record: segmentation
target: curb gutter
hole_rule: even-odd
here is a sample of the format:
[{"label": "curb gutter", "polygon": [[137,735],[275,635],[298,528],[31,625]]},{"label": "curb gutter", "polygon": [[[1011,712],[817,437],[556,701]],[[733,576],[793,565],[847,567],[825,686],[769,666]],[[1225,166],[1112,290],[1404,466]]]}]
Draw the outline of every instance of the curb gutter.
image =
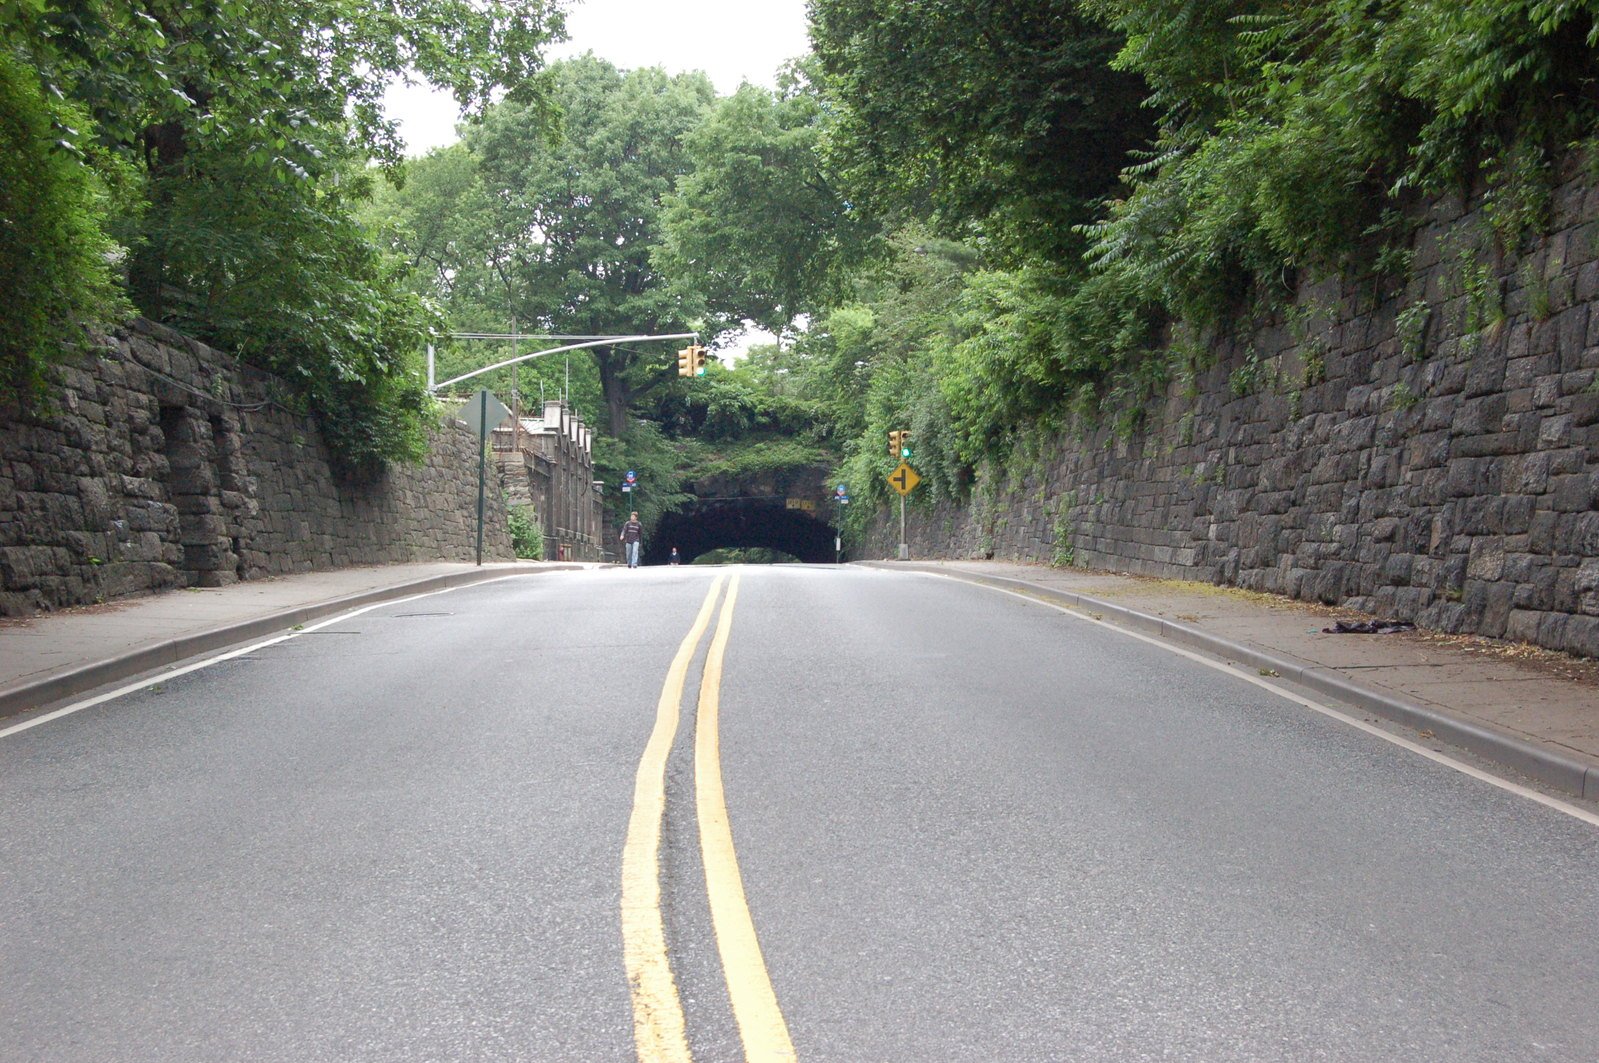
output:
[{"label": "curb gutter", "polygon": [[1075,592],[1053,589],[1019,579],[951,571],[940,567],[900,562],[857,562],[867,568],[931,573],[970,583],[1010,590],[1020,590],[1058,603],[1101,613],[1118,626],[1258,669],[1270,669],[1288,681],[1415,730],[1429,730],[1438,739],[1497,762],[1547,786],[1587,800],[1599,800],[1599,765],[1569,756],[1491,728],[1447,716],[1438,711],[1355,683],[1337,670],[1286,657],[1229,640],[1184,623],[1177,622]]},{"label": "curb gutter", "polygon": [[0,688],[0,718],[25,712],[157,668],[167,666],[198,655],[277,634],[295,626],[356,608],[420,594],[464,587],[510,576],[524,576],[557,571],[582,571],[586,566],[575,564],[471,571],[427,577],[296,607],[150,645],[41,679]]}]

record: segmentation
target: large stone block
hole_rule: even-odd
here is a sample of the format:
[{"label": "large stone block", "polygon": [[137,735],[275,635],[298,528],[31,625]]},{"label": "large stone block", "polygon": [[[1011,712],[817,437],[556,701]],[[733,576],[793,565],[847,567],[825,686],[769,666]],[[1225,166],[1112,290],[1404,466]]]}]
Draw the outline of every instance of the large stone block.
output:
[{"label": "large stone block", "polygon": [[[1558,618],[1562,621],[1558,627],[1558,645],[1552,637],[1548,642],[1541,637],[1539,641],[1574,654],[1590,657],[1599,657],[1599,616],[1589,615],[1578,615]],[[1540,637],[1544,633],[1540,630]]]},{"label": "large stone block", "polygon": [[1552,478],[1548,495],[1550,507],[1559,513],[1578,513],[1592,509],[1594,501],[1594,484],[1591,476],[1580,474],[1569,474]]}]

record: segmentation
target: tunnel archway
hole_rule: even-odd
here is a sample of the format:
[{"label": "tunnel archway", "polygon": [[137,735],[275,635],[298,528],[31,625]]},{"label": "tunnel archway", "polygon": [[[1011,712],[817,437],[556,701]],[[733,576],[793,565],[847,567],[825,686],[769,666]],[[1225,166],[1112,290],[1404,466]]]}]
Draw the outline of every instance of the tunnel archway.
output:
[{"label": "tunnel archway", "polygon": [[781,551],[808,563],[832,563],[835,559],[835,529],[804,510],[786,508],[783,499],[736,498],[700,501],[679,512],[666,513],[661,519],[643,553],[643,564],[667,564],[673,545],[678,548],[682,564],[688,564],[701,554],[717,549],[762,547]]}]

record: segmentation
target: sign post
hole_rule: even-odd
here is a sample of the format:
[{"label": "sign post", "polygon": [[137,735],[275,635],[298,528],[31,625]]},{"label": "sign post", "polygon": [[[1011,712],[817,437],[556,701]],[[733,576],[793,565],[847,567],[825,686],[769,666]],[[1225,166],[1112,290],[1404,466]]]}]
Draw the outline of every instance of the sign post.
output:
[{"label": "sign post", "polygon": [[909,560],[908,546],[906,542],[906,496],[920,483],[920,476],[904,461],[902,460],[888,478],[890,485],[900,494],[900,539],[898,547],[898,560]]},{"label": "sign post", "polygon": [[[475,566],[481,566],[482,558],[486,483],[487,401],[490,394],[486,388],[479,391],[479,429],[478,433],[479,451],[479,467],[476,524],[476,537]],[[902,530],[901,537],[903,541],[903,497],[902,500]]]},{"label": "sign post", "polygon": [[482,388],[469,400],[461,412],[461,416],[471,430],[477,434],[479,446],[479,464],[476,539],[476,564],[480,566],[482,562],[486,481],[486,456],[488,432],[502,422],[512,412],[486,388]]},{"label": "sign post", "polygon": [[909,560],[908,546],[906,539],[906,496],[901,493],[899,506],[900,514],[900,534],[897,555],[897,560]]},{"label": "sign post", "polygon": [[[842,525],[842,506],[848,505],[850,500],[847,485],[838,484],[833,498],[840,508],[837,512],[838,518],[835,525],[841,529]],[[842,557],[842,547],[841,534],[835,533],[835,564],[841,563]]]}]

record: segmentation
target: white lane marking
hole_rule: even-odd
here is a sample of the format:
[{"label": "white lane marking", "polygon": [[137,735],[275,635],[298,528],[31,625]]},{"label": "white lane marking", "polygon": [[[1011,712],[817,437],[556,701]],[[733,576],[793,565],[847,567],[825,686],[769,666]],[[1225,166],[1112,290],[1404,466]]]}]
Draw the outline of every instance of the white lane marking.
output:
[{"label": "white lane marking", "polygon": [[1088,615],[1073,608],[1024,593],[947,574],[916,571],[910,574],[945,579],[1011,596],[1058,611],[1078,620],[1103,627],[1244,680],[1278,696],[1387,741],[1442,765],[1590,824],[1599,828],[1598,814],[1480,769],[1340,711],[1269,683],[1264,679],[1225,662],[1210,658],[1158,638],[1146,635]]},{"label": "white lane marking", "polygon": [[350,619],[376,609],[407,603],[442,594],[514,579],[523,579],[535,574],[517,574],[423,593],[364,606],[271,638],[166,671],[49,712],[32,719],[0,730],[1,739],[48,722],[150,687],[194,671],[241,656]]}]

